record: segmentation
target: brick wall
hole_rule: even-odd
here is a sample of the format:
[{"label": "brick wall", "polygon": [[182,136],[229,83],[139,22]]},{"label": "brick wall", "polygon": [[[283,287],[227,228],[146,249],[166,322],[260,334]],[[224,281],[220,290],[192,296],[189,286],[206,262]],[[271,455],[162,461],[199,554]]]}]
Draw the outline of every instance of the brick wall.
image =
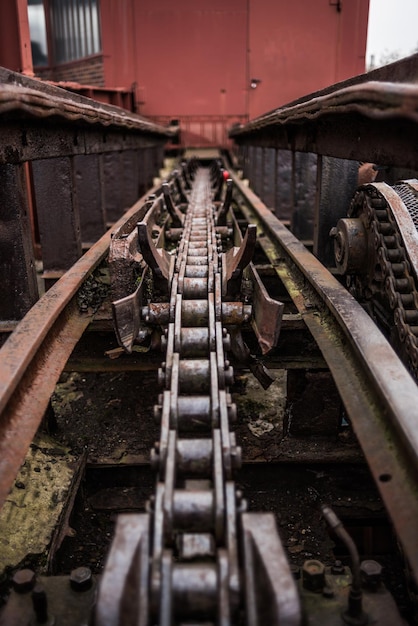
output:
[{"label": "brick wall", "polygon": [[68,63],[59,65],[52,68],[35,68],[36,76],[45,80],[76,82],[82,84],[103,87],[104,83],[103,58],[102,55],[96,55],[91,57],[82,59]]}]

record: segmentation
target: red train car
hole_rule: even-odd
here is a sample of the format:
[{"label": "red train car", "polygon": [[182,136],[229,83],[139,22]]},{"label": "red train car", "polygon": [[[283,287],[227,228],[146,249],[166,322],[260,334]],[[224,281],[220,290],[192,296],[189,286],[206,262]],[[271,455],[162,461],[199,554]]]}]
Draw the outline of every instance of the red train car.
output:
[{"label": "red train car", "polygon": [[182,127],[182,143],[189,146],[226,145],[227,128],[237,122],[244,122],[284,103],[364,71],[369,0],[300,0],[293,2],[285,0],[198,0],[73,0],[5,0],[1,3],[0,36],[0,64],[14,70],[31,72],[30,47],[33,55],[33,70],[36,76],[64,83],[67,87],[98,99],[129,108],[164,124],[176,118]]}]

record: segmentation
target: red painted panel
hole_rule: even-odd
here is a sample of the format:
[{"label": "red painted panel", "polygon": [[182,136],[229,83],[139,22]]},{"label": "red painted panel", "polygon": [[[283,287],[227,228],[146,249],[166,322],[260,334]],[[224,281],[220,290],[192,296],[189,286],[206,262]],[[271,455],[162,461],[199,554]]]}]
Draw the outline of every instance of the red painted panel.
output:
[{"label": "red painted panel", "polygon": [[250,64],[249,68],[250,78],[260,80],[255,89],[250,89],[249,100],[249,113],[252,118],[297,98],[348,77],[364,71],[368,7],[369,0],[353,0],[342,2],[339,12],[337,0],[305,0],[273,2],[269,0],[250,0],[250,23],[249,34]]},{"label": "red painted panel", "polygon": [[245,112],[246,64],[246,41],[247,19],[246,3],[241,0],[216,0],[209,2],[205,0],[158,0],[144,0],[138,5],[137,42],[139,65],[138,83],[141,105],[140,110],[146,115],[170,115],[175,118],[184,115],[225,115]]},{"label": "red painted panel", "polygon": [[[105,83],[106,87],[122,87],[128,90],[135,82],[140,113],[155,118],[177,118],[184,121],[191,142],[218,141],[228,120],[256,116],[318,89],[364,71],[368,8],[369,0],[344,0],[339,11],[337,0],[210,0],[106,0],[101,0],[102,33]],[[254,90],[250,86],[251,78],[259,81]],[[213,128],[209,128],[209,117],[213,117]]]},{"label": "red painted panel", "polygon": [[365,70],[365,59],[367,36],[369,5],[369,0],[357,0],[343,3],[343,10],[341,14],[341,33],[338,50],[339,56],[339,62],[337,68],[336,81],[340,81],[355,75],[362,74]]},{"label": "red painted panel", "polygon": [[139,64],[138,53],[136,48],[135,15],[138,3],[134,0],[100,0],[101,16],[102,49],[104,58],[104,72],[105,86],[111,88],[119,87],[130,89],[138,79]]}]

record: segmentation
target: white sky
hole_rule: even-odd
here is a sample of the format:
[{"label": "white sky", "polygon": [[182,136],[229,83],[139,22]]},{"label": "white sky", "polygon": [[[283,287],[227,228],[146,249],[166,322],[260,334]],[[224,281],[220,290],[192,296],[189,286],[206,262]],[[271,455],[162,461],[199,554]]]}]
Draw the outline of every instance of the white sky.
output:
[{"label": "white sky", "polygon": [[409,55],[418,50],[418,0],[370,0],[366,61],[368,65],[372,54],[375,58],[375,64],[380,65],[380,59],[393,52],[399,52],[399,58]]}]

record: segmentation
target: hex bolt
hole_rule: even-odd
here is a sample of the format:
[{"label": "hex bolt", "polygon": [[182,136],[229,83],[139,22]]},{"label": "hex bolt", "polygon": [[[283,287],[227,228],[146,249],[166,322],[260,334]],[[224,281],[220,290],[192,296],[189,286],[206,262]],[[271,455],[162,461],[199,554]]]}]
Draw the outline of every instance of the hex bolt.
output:
[{"label": "hex bolt", "polygon": [[36,581],[36,575],[34,571],[29,569],[21,569],[16,572],[12,578],[12,582],[14,590],[18,593],[25,593],[30,591],[34,588]]},{"label": "hex bolt", "polygon": [[36,583],[32,592],[32,602],[37,622],[40,624],[45,624],[48,620],[48,605],[46,592],[44,587],[41,583]]},{"label": "hex bolt", "polygon": [[157,374],[158,381],[158,385],[161,387],[165,387],[166,377],[165,369],[166,365],[167,364],[163,363],[162,364],[161,368],[158,369],[158,376]]},{"label": "hex bolt", "polygon": [[231,459],[233,468],[239,470],[242,466],[242,450],[240,446],[232,446],[231,449]]},{"label": "hex bolt", "polygon": [[92,575],[90,568],[86,567],[79,567],[71,571],[70,576],[70,583],[71,587],[74,591],[81,592],[86,591],[91,588],[93,580]]},{"label": "hex bolt", "polygon": [[381,582],[383,568],[381,564],[374,560],[365,560],[361,562],[360,569],[361,581],[364,586],[371,590],[376,590],[379,586]]},{"label": "hex bolt", "polygon": [[231,424],[232,423],[236,423],[237,419],[237,410],[235,402],[227,407],[228,413],[228,418]]},{"label": "hex bolt", "polygon": [[322,592],[325,585],[325,566],[318,560],[314,560],[305,561],[302,568],[302,575],[303,587],[307,590],[312,591],[317,593]]},{"label": "hex bolt", "polygon": [[231,349],[231,338],[229,334],[227,333],[223,338],[223,347],[225,352],[229,352]]},{"label": "hex bolt", "polygon": [[331,567],[331,573],[334,575],[341,575],[345,574],[345,568],[344,566],[340,560],[336,560],[332,566]]},{"label": "hex bolt", "polygon": [[153,495],[151,495],[145,504],[145,508],[147,513],[153,513],[155,508],[155,496]]},{"label": "hex bolt", "polygon": [[246,499],[242,499],[239,504],[239,506],[237,503],[237,513],[243,513],[247,512],[248,508],[248,503]]},{"label": "hex bolt", "polygon": [[234,383],[234,371],[232,366],[228,366],[225,370],[224,373],[225,381],[225,385],[230,386]]},{"label": "hex bolt", "polygon": [[301,575],[300,568],[300,567],[295,564],[290,564],[290,570],[292,575],[295,580],[299,580]]},{"label": "hex bolt", "polygon": [[153,410],[154,420],[158,425],[161,421],[162,417],[162,406],[160,405],[154,405]]},{"label": "hex bolt", "polygon": [[150,463],[153,470],[156,471],[159,469],[160,461],[159,451],[154,448],[151,449],[150,458]]}]

